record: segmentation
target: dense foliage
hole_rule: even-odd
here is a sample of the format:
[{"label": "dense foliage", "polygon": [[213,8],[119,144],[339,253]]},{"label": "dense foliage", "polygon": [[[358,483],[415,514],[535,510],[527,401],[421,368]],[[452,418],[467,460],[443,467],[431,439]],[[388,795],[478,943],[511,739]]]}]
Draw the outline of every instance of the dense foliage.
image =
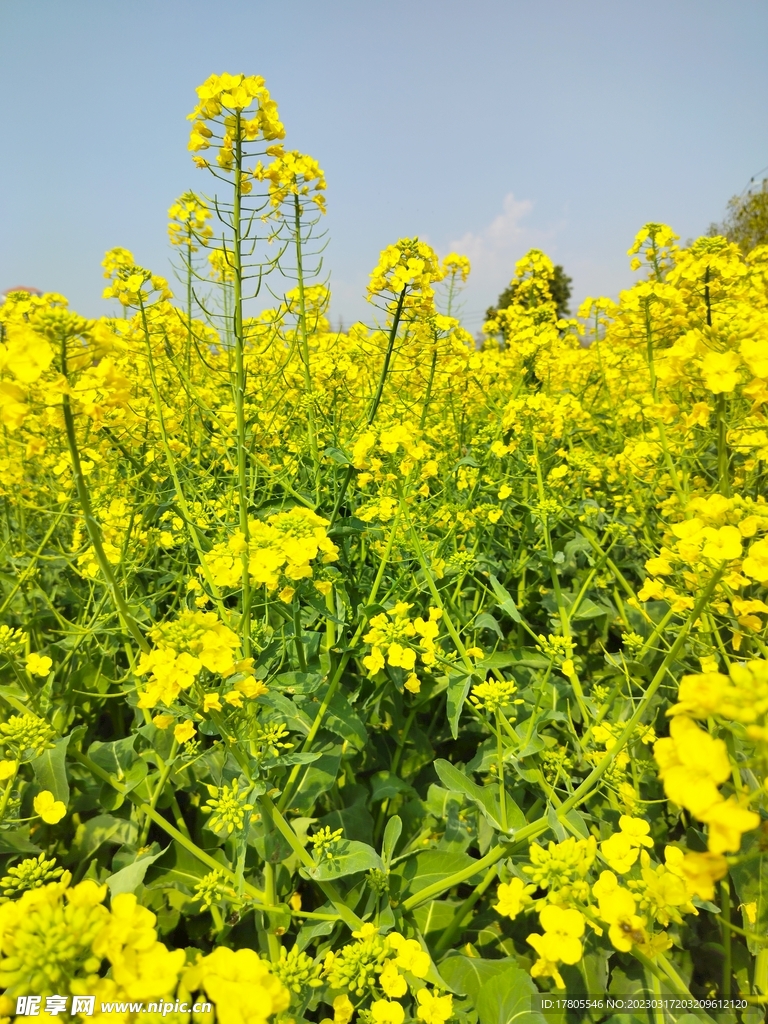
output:
[{"label": "dense foliage", "polygon": [[[86,321],[58,295],[10,294],[0,310],[0,485],[5,568],[0,579],[0,857],[0,976],[6,1020],[21,996],[96,996],[95,1018],[189,1020],[177,1006],[198,992],[223,1022],[542,1022],[531,1001],[536,991],[745,998],[744,1020],[760,1021],[768,987],[766,853],[768,505],[763,497],[768,453],[768,248],[745,254],[720,236],[679,248],[669,227],[646,224],[629,252],[641,279],[617,302],[589,298],[572,320],[558,318],[549,259],[533,250],[517,266],[509,304],[488,322],[480,349],[452,313],[470,263],[455,253],[441,261],[426,243],[405,238],[383,250],[367,290],[382,325],[332,332],[326,314],[330,294],[315,276],[325,180],[314,159],[284,149],[278,111],[260,78],[217,75],[200,87],[190,143],[197,164],[219,179],[217,199],[185,194],[171,209],[170,238],[180,259],[181,299],[123,248],[106,254],[107,293],[126,315]],[[99,1013],[102,1000],[172,1002],[163,1015],[130,1007]],[[252,316],[253,297],[268,287],[280,300]]]}]

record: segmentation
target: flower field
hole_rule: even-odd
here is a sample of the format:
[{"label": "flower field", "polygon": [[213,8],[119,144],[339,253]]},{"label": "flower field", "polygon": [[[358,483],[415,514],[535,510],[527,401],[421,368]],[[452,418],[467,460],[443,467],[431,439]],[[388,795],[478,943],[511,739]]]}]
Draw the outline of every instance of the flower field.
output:
[{"label": "flower field", "polygon": [[[441,259],[419,239],[401,239],[383,250],[367,286],[374,326],[332,331],[321,261],[326,180],[315,159],[284,148],[280,115],[261,78],[215,74],[200,86],[188,144],[205,185],[172,205],[168,230],[179,277],[172,287],[120,247],[105,254],[106,294],[124,314],[85,320],[59,295],[12,292],[0,308],[0,484],[3,551],[0,600],[0,1008],[3,1021],[45,1014],[52,996],[76,1019],[122,1021],[533,1024],[579,1021],[762,1021],[768,996],[768,502],[768,246],[745,253],[718,236],[681,247],[669,226],[645,224],[629,251],[638,282],[618,299],[587,299],[573,319],[557,318],[550,259],[534,249],[516,265],[511,304],[485,324],[482,345],[463,329],[457,311],[470,262],[455,252]],[[607,995],[656,999],[656,1009],[607,1010],[584,1004]],[[583,1001],[580,1007],[540,1014],[537,993]],[[697,1018],[659,1004],[700,1002]]]}]

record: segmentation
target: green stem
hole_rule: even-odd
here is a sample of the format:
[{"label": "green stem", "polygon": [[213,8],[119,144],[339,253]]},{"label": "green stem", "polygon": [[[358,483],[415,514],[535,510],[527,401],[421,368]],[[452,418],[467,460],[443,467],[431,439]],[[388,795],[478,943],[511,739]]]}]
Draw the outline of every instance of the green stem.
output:
[{"label": "green stem", "polygon": [[[732,990],[732,940],[731,931],[724,927],[722,931],[722,938],[724,957],[722,969],[721,998],[726,999],[730,998]],[[724,922],[730,922],[731,912],[730,884],[728,878],[721,882],[721,914]]]},{"label": "green stem", "polygon": [[19,768],[19,764],[18,761],[12,775],[9,779],[0,801],[0,824],[4,819],[10,796],[18,774]]},{"label": "green stem", "polygon": [[[381,400],[393,352],[408,286],[406,285],[402,290],[399,297],[388,338],[388,342],[383,365],[374,397],[366,419],[366,427],[370,427],[373,423]],[[354,467],[350,465],[347,470],[331,516],[331,525],[335,522],[346,492],[354,471]]]},{"label": "green stem", "polygon": [[[277,905],[276,889],[275,866],[265,859],[264,868],[264,878],[265,896],[268,903],[272,905]],[[271,922],[267,922],[266,932],[269,956],[272,963],[276,963],[280,960],[281,941],[274,931]],[[270,804],[262,797],[260,801],[265,825],[269,827],[273,822]]]},{"label": "green stem", "polygon": [[177,465],[169,442],[153,358],[151,335],[144,305],[140,299],[140,310],[147,348],[150,381],[161,440],[167,463],[174,485],[175,498],[182,512],[205,579],[223,621],[227,622],[229,617],[211,573],[201,544],[196,525],[182,488]]},{"label": "green stem", "polygon": [[[637,707],[614,745],[584,781],[555,813],[558,819],[564,818],[573,809],[586,799],[630,739],[664,678],[669,667],[683,646],[691,629],[707,604],[724,570],[722,566],[713,576],[691,612]],[[485,856],[466,868],[461,870],[407,898],[402,905],[406,911],[436,897],[494,864],[503,857],[514,847],[547,831],[550,820],[545,816],[519,829],[514,835],[514,844],[504,843],[493,848]]]},{"label": "green stem", "polygon": [[423,407],[420,419],[419,428],[423,430],[425,423],[430,402],[437,360],[437,348],[435,342],[435,348],[432,355],[430,370]]},{"label": "green stem", "polygon": [[727,497],[731,497],[731,490],[729,468],[729,455],[727,441],[726,395],[722,393],[717,396],[716,407],[717,433],[718,479],[720,493]]},{"label": "green stem", "polygon": [[504,777],[504,762],[503,745],[501,723],[501,713],[497,710],[495,728],[497,744],[498,778],[500,809],[501,826],[504,832],[508,830],[507,821],[506,796]]},{"label": "green stem", "polygon": [[462,902],[445,930],[438,940],[435,946],[435,953],[442,952],[450,947],[461,930],[466,919],[478,901],[484,894],[497,876],[497,870],[494,865],[488,871],[480,883],[476,886],[471,894]]},{"label": "green stem", "polygon": [[[261,798],[264,807],[269,813],[274,824],[286,840],[302,865],[311,873],[317,866],[312,857],[302,844],[289,824],[267,794]],[[352,928],[356,929],[360,928],[363,922],[352,910],[345,905],[332,883],[320,881],[313,879],[330,901],[343,921]]]},{"label": "green stem", "polygon": [[242,180],[242,159],[241,118],[238,112],[235,127],[233,220],[234,306],[233,327],[234,331],[236,372],[234,395],[236,419],[239,526],[245,541],[242,557],[242,587],[240,632],[242,636],[244,658],[249,658],[251,651],[250,623],[251,605],[251,590],[249,568],[249,556],[248,490],[245,415],[246,372],[244,358],[243,309],[242,284],[242,237],[241,214]]},{"label": "green stem", "polygon": [[[368,610],[363,608],[360,621],[354,635],[336,667],[323,700],[302,746],[302,752],[310,749],[322,723],[356,645],[366,626],[368,619]],[[392,552],[399,518],[399,511],[393,521],[385,551],[382,558],[368,598],[368,605],[373,604],[382,581],[385,569]],[[294,764],[278,804],[281,813],[286,810],[296,791],[296,783],[303,767]]]},{"label": "green stem", "polygon": [[436,605],[442,611],[442,620],[455,645],[464,666],[468,673],[475,673],[475,667],[468,655],[459,634],[450,617],[435,583],[417,533],[409,516],[401,483],[398,481],[396,485],[400,502],[400,509],[408,525],[410,535],[429,590]]},{"label": "green stem", "polygon": [[[142,652],[149,653],[150,646],[129,609],[104,550],[100,527],[93,513],[89,493],[82,470],[77,442],[74,418],[72,411],[69,392],[65,391],[62,396],[62,404],[67,442],[73,469],[76,490],[83,513],[87,532],[100,570],[119,616],[124,626],[134,639]],[[66,339],[61,344],[61,362],[62,374],[68,383]]]},{"label": "green stem", "polygon": [[[168,760],[163,767],[161,774],[156,787],[151,797],[150,806],[153,811],[156,810],[157,804],[167,782],[173,768],[173,763],[178,747],[178,743],[174,737]],[[144,823],[138,845],[142,848],[146,843],[151,823],[151,819],[147,816]]]},{"label": "green stem", "polygon": [[[147,816],[177,842],[202,863],[214,870],[222,872],[231,884],[237,885],[238,881],[236,873],[206,852],[171,824],[133,791],[126,791],[125,787],[87,756],[78,751],[72,751],[71,756],[90,771],[94,775],[111,786],[119,793],[131,801],[143,815]],[[251,884],[246,882],[243,887],[251,898],[266,906],[265,894]]]},{"label": "green stem", "polygon": [[294,232],[296,252],[299,299],[299,312],[300,352],[303,365],[304,385],[308,406],[308,437],[313,465],[315,495],[319,504],[319,462],[310,360],[306,314],[305,291],[303,271],[303,260],[301,230],[301,209],[298,193],[294,198],[294,213],[295,217]]}]

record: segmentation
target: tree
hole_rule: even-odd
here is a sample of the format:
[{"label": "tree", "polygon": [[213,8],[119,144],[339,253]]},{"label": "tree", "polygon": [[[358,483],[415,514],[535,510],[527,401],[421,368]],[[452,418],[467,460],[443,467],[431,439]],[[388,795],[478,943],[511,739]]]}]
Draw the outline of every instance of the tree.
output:
[{"label": "tree", "polygon": [[[561,265],[555,265],[553,276],[550,281],[550,292],[552,299],[555,303],[558,318],[570,315],[568,304],[571,296],[571,288],[572,278],[566,275]],[[496,307],[489,307],[486,313],[486,320],[493,319],[499,310],[509,307],[513,303],[519,284],[514,281],[503,290],[498,299]]]},{"label": "tree", "polygon": [[740,246],[745,255],[758,245],[768,244],[768,178],[764,178],[759,186],[751,183],[747,190],[740,195],[735,196],[727,203],[727,215],[721,224],[712,224],[709,229],[709,235],[721,235]]}]

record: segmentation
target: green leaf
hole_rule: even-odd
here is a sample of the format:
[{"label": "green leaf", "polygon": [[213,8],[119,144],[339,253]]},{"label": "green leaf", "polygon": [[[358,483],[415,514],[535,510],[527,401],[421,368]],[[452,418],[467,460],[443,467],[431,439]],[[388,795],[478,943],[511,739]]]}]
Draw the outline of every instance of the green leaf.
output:
[{"label": "green leaf", "polygon": [[[167,866],[161,863],[154,864],[150,873],[150,881],[145,883],[147,887],[153,889],[171,887],[176,888],[187,895],[191,895],[202,877],[209,873],[211,869],[202,863],[190,852],[176,843],[172,843],[165,852]],[[209,851],[214,858],[221,861],[223,868],[228,866],[222,850],[218,849]]]},{"label": "green leaf", "polygon": [[489,629],[496,633],[496,635],[502,640],[504,635],[497,621],[488,612],[482,612],[474,619],[474,627],[477,629]]},{"label": "green leaf", "polygon": [[134,734],[123,739],[106,743],[96,741],[91,744],[88,751],[88,756],[100,767],[111,774],[118,781],[123,782],[128,769],[138,758],[134,748],[136,735]]},{"label": "green leaf", "polygon": [[40,848],[29,841],[29,835],[30,829],[28,825],[23,827],[11,830],[0,832],[0,853],[13,853],[11,854],[24,853],[37,854],[41,852]]},{"label": "green leaf", "polygon": [[387,870],[388,870],[394,854],[396,846],[402,832],[402,820],[398,815],[394,815],[388,821],[384,833],[382,843],[382,860]]},{"label": "green leaf", "polygon": [[421,905],[414,910],[414,919],[421,935],[426,936],[436,932],[443,932],[450,925],[459,906],[459,901],[432,900],[427,903]]},{"label": "green leaf", "polygon": [[[329,704],[324,726],[349,743],[357,750],[363,750],[369,742],[368,731],[345,695],[337,692],[333,697]],[[323,696],[322,691],[319,696]]]},{"label": "green leaf", "polygon": [[284,767],[299,764],[309,764],[315,762],[322,756],[320,753],[304,752],[299,751],[297,752],[291,752],[274,757],[264,759],[261,765],[265,768],[278,767]]},{"label": "green leaf", "polygon": [[472,684],[472,677],[463,672],[451,672],[448,679],[447,702],[447,711],[452,737],[457,740],[459,721],[462,710],[470,688]]},{"label": "green leaf", "polygon": [[320,758],[307,768],[298,792],[294,797],[292,806],[296,808],[302,813],[311,815],[315,808],[315,802],[320,795],[326,792],[333,786],[340,768],[342,747],[334,744],[325,747]]},{"label": "green leaf", "polygon": [[490,582],[500,608],[511,618],[517,623],[522,624],[523,620],[512,597],[506,589],[502,586],[494,574],[490,574]]},{"label": "green leaf", "polygon": [[538,996],[538,991],[527,973],[516,966],[497,974],[484,983],[476,999],[476,1007],[480,1024],[545,1024],[544,1015],[531,1009],[533,997]]},{"label": "green leaf", "polygon": [[70,862],[85,860],[106,842],[118,844],[126,844],[135,842],[138,831],[136,824],[125,819],[115,817],[108,814],[102,814],[90,819],[78,828],[71,851]]},{"label": "green leaf", "polygon": [[[763,936],[768,932],[768,859],[764,856],[753,856],[761,851],[762,838],[759,831],[745,834],[742,840],[741,854],[743,861],[732,866],[730,871],[742,910],[744,931]],[[755,955],[766,946],[748,938],[746,941],[751,953]],[[755,912],[754,919],[750,922],[746,907]]]},{"label": "green leaf", "polygon": [[486,656],[480,663],[483,669],[500,669],[515,666],[544,669],[549,666],[549,659],[536,650],[528,648],[522,648],[515,650],[497,651]]},{"label": "green leaf", "polygon": [[596,603],[591,598],[583,598],[575,612],[571,617],[572,621],[594,619],[609,614],[609,609]]},{"label": "green leaf", "polygon": [[67,806],[70,792],[66,769],[66,754],[70,736],[66,736],[55,743],[53,747],[46,750],[38,757],[30,761],[37,781],[42,789],[50,791],[56,800],[61,801]]},{"label": "green leaf", "polygon": [[515,958],[506,958],[495,960],[489,960],[476,957],[470,957],[460,954],[455,954],[450,956],[440,964],[440,973],[457,994],[467,996],[476,1001],[482,990],[491,979],[504,972],[511,966],[518,967]]},{"label": "green leaf", "polygon": [[401,793],[412,793],[413,789],[410,785],[402,780],[396,775],[387,770],[382,770],[371,777],[370,781],[371,785],[371,801],[375,803],[387,799],[392,799],[396,797]]},{"label": "green leaf", "polygon": [[[394,873],[402,873],[407,880],[409,890],[414,893],[419,891],[433,884],[438,883],[458,872],[470,868],[478,862],[466,853],[458,851],[427,850],[397,865]],[[473,884],[469,879],[467,884]]]},{"label": "green leaf", "polygon": [[308,877],[320,881],[327,881],[348,875],[375,869],[384,871],[384,865],[380,857],[373,848],[361,842],[347,841],[340,848],[340,852],[331,859],[325,856],[314,868],[307,870]]},{"label": "green leaf", "polygon": [[340,465],[348,466],[352,464],[349,455],[341,449],[334,447],[327,447],[322,453],[323,456]]},{"label": "green leaf", "polygon": [[[505,831],[501,825],[497,786],[480,787],[463,772],[446,760],[438,759],[434,765],[437,774],[446,787],[452,791],[462,793],[477,806],[492,826],[499,831]],[[511,832],[525,825],[525,816],[507,794],[507,832]]]},{"label": "green leaf", "polygon": [[108,877],[106,881],[112,897],[122,893],[133,893],[143,881],[148,867],[161,857],[166,851],[162,850],[155,854],[139,858],[129,865]]}]

